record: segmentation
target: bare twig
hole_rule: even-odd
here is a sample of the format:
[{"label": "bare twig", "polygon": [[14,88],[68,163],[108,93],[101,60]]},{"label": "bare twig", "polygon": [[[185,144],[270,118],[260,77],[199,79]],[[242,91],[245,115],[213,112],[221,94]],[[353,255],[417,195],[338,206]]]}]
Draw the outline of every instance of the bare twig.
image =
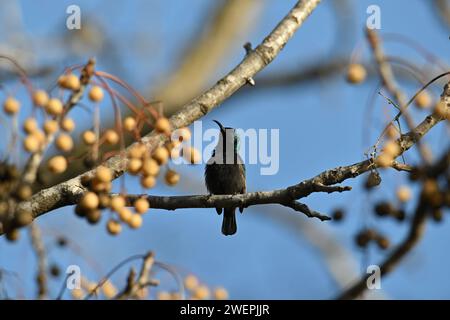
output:
[{"label": "bare twig", "polygon": [[[415,126],[413,119],[407,111],[408,103],[407,97],[401,90],[396,81],[390,64],[386,58],[382,47],[381,40],[375,30],[367,29],[367,37],[370,45],[373,51],[374,56],[378,66],[378,71],[384,86],[393,96],[398,104],[400,109],[398,114],[403,115],[409,129],[412,130]],[[420,155],[426,162],[430,163],[430,154],[424,149],[419,141],[417,144]]]},{"label": "bare twig", "polygon": [[413,166],[407,164],[403,164],[396,161],[395,160],[392,164],[392,168],[396,169],[398,171],[402,171],[411,172],[413,170]]},{"label": "bare twig", "polygon": [[154,254],[150,251],[144,258],[142,264],[140,272],[137,278],[135,278],[135,272],[133,268],[130,269],[130,271],[125,289],[114,298],[119,300],[123,299],[134,298],[140,290],[148,286],[154,286],[158,285],[158,282],[154,280],[149,278],[150,272],[153,265],[155,261],[154,258]]},{"label": "bare twig", "polygon": [[29,228],[31,239],[32,246],[36,254],[38,262],[38,270],[37,274],[36,279],[38,290],[38,299],[45,299],[48,293],[47,282],[47,259],[46,252],[39,227],[34,223],[32,223]]}]

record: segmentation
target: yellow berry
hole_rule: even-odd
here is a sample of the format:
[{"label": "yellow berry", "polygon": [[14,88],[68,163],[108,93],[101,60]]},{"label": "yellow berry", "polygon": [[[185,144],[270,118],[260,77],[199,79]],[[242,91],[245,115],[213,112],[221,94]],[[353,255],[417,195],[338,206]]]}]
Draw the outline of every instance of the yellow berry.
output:
[{"label": "yellow berry", "polygon": [[44,124],[43,129],[44,127],[44,132],[48,135],[54,134],[59,128],[58,122],[55,120],[47,120]]},{"label": "yellow berry", "polygon": [[38,129],[38,125],[36,119],[34,118],[28,118],[24,121],[23,126],[23,128],[26,133],[30,134],[37,130]]},{"label": "yellow berry", "polygon": [[198,287],[199,283],[198,278],[192,274],[187,276],[186,277],[184,280],[184,285],[186,289],[192,291],[196,288]]},{"label": "yellow berry", "polygon": [[90,90],[88,95],[90,100],[94,102],[99,102],[103,100],[104,94],[103,90],[101,87],[97,86],[92,86],[92,87]]},{"label": "yellow berry", "polygon": [[157,132],[162,133],[169,133],[170,131],[170,123],[168,119],[164,117],[159,117],[161,118],[158,118],[155,124],[155,128]]},{"label": "yellow berry", "polygon": [[105,141],[107,144],[114,145],[118,143],[119,141],[119,136],[116,131],[112,129],[109,129],[105,131],[104,136]]},{"label": "yellow berry", "polygon": [[26,184],[22,184],[20,185],[19,185],[16,191],[16,193],[17,197],[21,200],[27,200],[31,197],[32,193],[33,193],[31,188],[30,185]]},{"label": "yellow berry", "polygon": [[51,98],[48,102],[45,109],[47,109],[46,110],[48,114],[56,116],[62,114],[63,110],[63,105],[60,99],[56,98]]},{"label": "yellow berry", "polygon": [[174,186],[175,185],[179,182],[180,178],[180,176],[176,171],[172,170],[167,170],[165,177],[165,179],[166,183],[170,186]]},{"label": "yellow berry", "polygon": [[366,77],[367,73],[366,70],[363,65],[355,63],[348,65],[347,76],[347,81],[353,84],[358,84],[364,81]]},{"label": "yellow berry", "polygon": [[128,220],[128,224],[131,228],[136,229],[141,227],[143,222],[143,219],[141,215],[139,214],[132,214],[129,221]]},{"label": "yellow berry", "polygon": [[19,211],[16,216],[15,219],[15,223],[18,227],[22,227],[28,225],[33,221],[33,217],[31,213],[27,211]]},{"label": "yellow berry", "polygon": [[7,97],[7,98],[4,102],[3,106],[5,113],[7,113],[9,115],[13,115],[20,111],[20,102],[14,98],[10,96],[11,97]]},{"label": "yellow berry", "polygon": [[40,145],[42,145],[46,142],[46,138],[44,133],[40,130],[39,129],[32,133],[32,134],[39,142]]},{"label": "yellow berry", "polygon": [[143,187],[148,189],[153,188],[156,184],[156,180],[154,176],[142,176],[140,182]]},{"label": "yellow berry", "polygon": [[384,147],[383,150],[383,152],[389,155],[394,158],[398,156],[401,150],[400,149],[399,145],[394,141],[388,141]]},{"label": "yellow berry", "polygon": [[158,175],[160,168],[160,167],[157,162],[157,161],[151,158],[147,158],[149,159],[145,159],[142,166],[142,171],[144,175],[150,176],[154,176]]},{"label": "yellow berry", "polygon": [[97,178],[92,179],[90,186],[93,191],[98,192],[102,192],[104,191],[109,192],[111,188],[111,184],[110,182],[106,182],[98,181],[100,180],[96,177]]},{"label": "yellow berry", "polygon": [[67,168],[67,161],[65,157],[63,156],[55,156],[49,160],[48,163],[48,167],[51,172],[56,173],[60,173],[64,172]]},{"label": "yellow berry", "polygon": [[136,127],[136,120],[132,117],[126,117],[123,122],[123,126],[126,131],[133,131]]},{"label": "yellow berry", "polygon": [[423,195],[427,198],[429,198],[433,195],[439,192],[439,187],[437,181],[434,179],[429,178],[427,179],[426,179],[423,185]]},{"label": "yellow berry", "polygon": [[193,297],[197,299],[202,300],[209,298],[210,294],[210,291],[208,287],[204,285],[199,285],[195,290],[194,288]]},{"label": "yellow berry", "polygon": [[142,166],[142,160],[137,158],[132,158],[128,160],[128,165],[127,169],[129,173],[134,175],[137,174],[141,170]]},{"label": "yellow berry", "polygon": [[37,90],[35,91],[34,92],[32,98],[34,105],[41,107],[45,107],[47,104],[49,100],[49,97],[46,91],[42,90]]},{"label": "yellow berry", "polygon": [[96,193],[92,192],[88,192],[84,194],[80,201],[80,204],[83,208],[91,210],[97,208],[99,204],[99,199]]},{"label": "yellow berry", "polygon": [[81,300],[84,296],[84,291],[81,289],[74,288],[76,289],[72,289],[71,294],[74,299]]},{"label": "yellow berry", "polygon": [[393,157],[390,155],[386,153],[382,153],[375,159],[375,163],[380,167],[387,167],[391,165],[393,160]]},{"label": "yellow berry", "polygon": [[163,291],[159,291],[157,294],[157,300],[171,300],[171,296],[169,292]]},{"label": "yellow berry", "polygon": [[65,88],[67,79],[67,75],[65,74],[61,75],[58,79],[57,82],[60,87]]},{"label": "yellow berry", "polygon": [[169,155],[169,154],[168,150],[164,147],[158,147],[153,153],[152,158],[157,161],[160,165],[164,164],[168,161]]},{"label": "yellow berry", "polygon": [[18,240],[20,236],[20,232],[17,228],[10,230],[7,232],[6,233],[6,239],[9,241],[13,242]]},{"label": "yellow berry", "polygon": [[226,289],[222,287],[219,287],[214,289],[214,298],[217,300],[224,300],[228,299],[228,293]]},{"label": "yellow berry", "polygon": [[71,132],[73,131],[75,127],[75,122],[70,118],[66,117],[62,120],[61,124],[61,128],[65,131],[67,132]]},{"label": "yellow berry", "polygon": [[117,294],[117,290],[115,286],[108,280],[103,284],[102,288],[103,294],[104,294],[106,298],[110,299],[114,298]]},{"label": "yellow berry", "polygon": [[439,101],[436,105],[434,111],[435,114],[440,117],[445,119],[450,120],[450,114],[449,109],[445,102],[441,101]]},{"label": "yellow berry", "polygon": [[55,142],[56,147],[60,150],[65,152],[69,151],[73,149],[73,141],[70,135],[66,134],[60,134],[57,138]]},{"label": "yellow berry", "polygon": [[132,211],[127,208],[122,208],[117,212],[120,219],[122,221],[126,223],[128,223],[130,222],[133,215]]},{"label": "yellow berry", "polygon": [[146,146],[140,143],[139,144],[135,144],[130,147],[128,151],[128,157],[130,158],[134,158],[139,159],[143,157],[146,151]]},{"label": "yellow berry", "polygon": [[390,124],[387,129],[386,132],[387,137],[390,139],[394,139],[398,138],[399,134],[399,132],[393,124]]},{"label": "yellow berry", "polygon": [[67,77],[66,82],[68,89],[73,90],[71,91],[76,91],[80,89],[80,81],[79,77],[74,74],[69,74]]},{"label": "yellow berry", "polygon": [[136,212],[142,214],[148,211],[150,206],[148,200],[145,198],[141,197],[135,201],[134,206]]},{"label": "yellow berry", "polygon": [[40,143],[38,137],[37,139],[36,135],[31,134],[31,135],[26,136],[24,140],[23,139],[23,144],[24,148],[27,152],[34,153],[38,151],[40,147]]},{"label": "yellow berry", "polygon": [[124,197],[119,195],[120,196],[114,196],[111,200],[111,204],[110,202],[111,208],[112,210],[118,212],[125,207],[126,202]]},{"label": "yellow berry", "polygon": [[110,169],[106,167],[102,166],[99,166],[96,171],[96,178],[101,182],[110,182],[112,179],[112,173]]},{"label": "yellow berry", "polygon": [[424,90],[425,91],[420,92],[415,99],[415,102],[416,106],[422,109],[425,109],[431,107],[432,103],[432,99],[428,91]]},{"label": "yellow berry", "polygon": [[82,133],[82,138],[83,142],[87,145],[93,145],[96,141],[96,135],[93,131],[89,130],[87,130]]},{"label": "yellow berry", "polygon": [[112,235],[116,235],[120,233],[122,229],[121,223],[116,220],[112,219],[110,219],[107,223],[107,231]]},{"label": "yellow berry", "polygon": [[61,87],[65,89],[70,89],[68,90],[76,91],[80,89],[80,79],[76,75],[71,73],[72,74],[63,75],[59,78],[58,82],[60,86]]},{"label": "yellow berry", "polygon": [[411,198],[411,191],[409,187],[407,186],[400,186],[397,190],[396,195],[397,193],[397,197],[400,202],[406,202],[410,200]]}]

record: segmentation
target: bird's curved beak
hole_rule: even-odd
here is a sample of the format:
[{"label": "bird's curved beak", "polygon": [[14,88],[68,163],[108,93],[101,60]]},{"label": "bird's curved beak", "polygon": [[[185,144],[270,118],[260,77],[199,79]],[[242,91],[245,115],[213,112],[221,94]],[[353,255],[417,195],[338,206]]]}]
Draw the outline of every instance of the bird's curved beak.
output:
[{"label": "bird's curved beak", "polygon": [[219,121],[215,120],[212,121],[215,122],[219,127],[221,132],[223,133],[225,132],[225,128],[223,126]]}]

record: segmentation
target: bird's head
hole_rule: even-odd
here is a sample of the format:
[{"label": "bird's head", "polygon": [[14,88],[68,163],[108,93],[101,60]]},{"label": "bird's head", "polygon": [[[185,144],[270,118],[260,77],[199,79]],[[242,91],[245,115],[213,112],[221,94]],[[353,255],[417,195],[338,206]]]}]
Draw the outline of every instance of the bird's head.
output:
[{"label": "bird's head", "polygon": [[231,142],[233,147],[234,152],[237,152],[239,148],[239,144],[240,142],[238,134],[237,134],[235,129],[230,127],[224,127],[219,121],[215,120],[213,120],[219,127],[220,128],[220,132],[219,141],[218,145],[222,144],[225,148],[230,144],[230,148],[231,147]]}]

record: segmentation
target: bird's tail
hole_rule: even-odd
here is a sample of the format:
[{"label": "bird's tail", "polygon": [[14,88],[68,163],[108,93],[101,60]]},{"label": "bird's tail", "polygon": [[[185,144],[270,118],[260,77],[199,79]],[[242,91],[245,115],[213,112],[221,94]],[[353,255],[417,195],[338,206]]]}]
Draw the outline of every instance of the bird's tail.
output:
[{"label": "bird's tail", "polygon": [[222,227],[222,233],[225,235],[232,235],[236,233],[237,229],[236,219],[235,214],[235,208],[226,208],[225,207],[224,212]]}]

